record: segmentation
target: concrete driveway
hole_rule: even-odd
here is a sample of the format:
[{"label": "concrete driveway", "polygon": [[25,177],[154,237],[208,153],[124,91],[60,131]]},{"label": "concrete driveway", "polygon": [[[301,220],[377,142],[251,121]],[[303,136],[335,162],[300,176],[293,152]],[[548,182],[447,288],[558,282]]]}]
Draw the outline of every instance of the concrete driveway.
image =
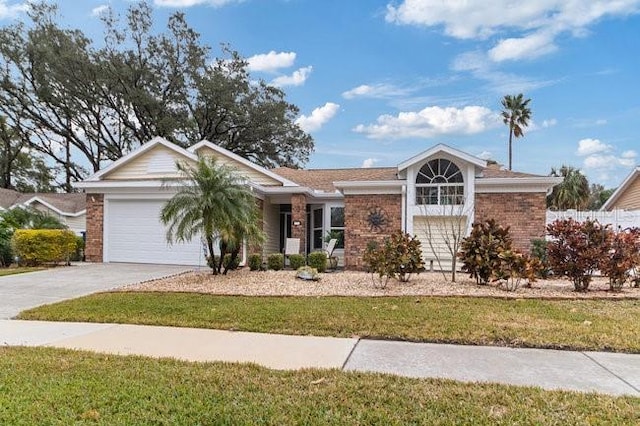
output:
[{"label": "concrete driveway", "polygon": [[106,264],[79,263],[68,267],[60,267],[36,272],[0,277],[0,319],[7,319],[13,317],[23,310],[44,304],[48,304],[93,293],[112,289],[152,279],[157,279],[194,269],[188,266],[114,263]]}]

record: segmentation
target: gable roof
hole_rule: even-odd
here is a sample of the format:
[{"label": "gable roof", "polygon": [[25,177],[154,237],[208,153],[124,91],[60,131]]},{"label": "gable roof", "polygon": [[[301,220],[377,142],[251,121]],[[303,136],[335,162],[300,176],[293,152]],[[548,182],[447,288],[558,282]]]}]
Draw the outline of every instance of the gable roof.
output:
[{"label": "gable roof", "polygon": [[377,168],[361,168],[339,169],[294,169],[286,167],[272,169],[273,172],[290,180],[301,186],[307,187],[315,190],[329,192],[334,192],[338,189],[334,186],[334,182],[343,181],[380,181],[397,180],[397,168],[393,167]]},{"label": "gable roof", "polygon": [[17,200],[21,197],[21,194],[16,191],[4,188],[0,188],[0,208],[5,209],[5,210],[9,208],[15,204]]},{"label": "gable roof", "polygon": [[443,152],[479,167],[485,168],[487,165],[486,161],[474,156],[444,144],[438,144],[422,152],[399,164],[397,168],[399,172],[405,170],[411,166],[437,154]]},{"label": "gable roof", "polygon": [[640,177],[640,166],[636,166],[629,174],[620,185],[603,205],[600,210],[603,211],[610,210],[612,207],[633,183],[636,179]]},{"label": "gable roof", "polygon": [[25,207],[29,206],[35,202],[42,204],[59,214],[66,216],[77,216],[83,214],[86,209],[86,194],[82,193],[21,193],[17,191],[8,189],[0,188],[0,208],[6,210],[12,208],[24,206]]},{"label": "gable roof", "polygon": [[[160,137],[155,137],[148,142],[142,145],[133,151],[117,160],[105,168],[97,172],[83,181],[83,182],[92,181],[99,181],[101,177],[112,172],[130,162],[144,153],[159,145],[161,145],[169,149],[190,160],[197,161],[197,156],[193,153],[177,145],[170,142],[164,138]],[[79,185],[80,188],[83,185]]]},{"label": "gable roof", "polygon": [[222,155],[232,159],[237,162],[259,173],[267,176],[279,182],[284,186],[297,186],[296,183],[289,180],[284,176],[278,174],[270,170],[258,165],[239,155],[234,153],[207,140],[202,140],[202,141],[188,148],[188,152],[196,153],[203,148],[207,148]]},{"label": "gable roof", "polygon": [[86,208],[86,194],[82,193],[35,193],[31,194],[22,194],[16,204],[27,206],[37,202],[62,215],[71,216],[76,216],[85,212]]}]

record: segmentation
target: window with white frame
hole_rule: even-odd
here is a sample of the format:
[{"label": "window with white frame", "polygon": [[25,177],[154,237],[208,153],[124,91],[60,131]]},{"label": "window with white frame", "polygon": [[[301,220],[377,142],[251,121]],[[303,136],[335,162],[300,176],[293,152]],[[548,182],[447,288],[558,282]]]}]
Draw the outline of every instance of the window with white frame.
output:
[{"label": "window with white frame", "polygon": [[335,248],[341,249],[344,248],[344,207],[330,207],[330,234],[333,238],[337,238],[337,242]]},{"label": "window with white frame", "polygon": [[454,163],[446,159],[434,159],[422,166],[416,178],[416,205],[460,205],[464,203],[464,184],[462,172]]}]

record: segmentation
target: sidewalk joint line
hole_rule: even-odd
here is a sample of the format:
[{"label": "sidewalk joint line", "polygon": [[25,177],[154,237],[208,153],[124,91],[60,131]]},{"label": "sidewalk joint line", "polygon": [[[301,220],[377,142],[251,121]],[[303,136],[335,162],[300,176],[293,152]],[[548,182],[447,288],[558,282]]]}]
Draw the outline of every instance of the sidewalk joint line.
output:
[{"label": "sidewalk joint line", "polygon": [[640,393],[640,389],[639,389],[629,382],[622,377],[615,373],[605,366],[584,352],[581,352],[582,354],[597,365],[599,366],[612,375],[630,387],[637,392]]},{"label": "sidewalk joint line", "polygon": [[342,365],[340,369],[341,371],[345,371],[344,370],[352,355],[356,348],[360,342],[361,341],[361,337],[358,337],[357,341],[356,342],[353,346],[345,360]]}]

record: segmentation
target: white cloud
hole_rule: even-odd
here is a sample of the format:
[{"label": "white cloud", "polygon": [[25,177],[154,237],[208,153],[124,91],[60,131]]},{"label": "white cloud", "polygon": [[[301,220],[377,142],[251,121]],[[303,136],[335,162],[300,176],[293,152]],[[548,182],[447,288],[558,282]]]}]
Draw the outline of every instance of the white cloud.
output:
[{"label": "white cloud", "polygon": [[633,167],[636,163],[638,155],[636,151],[632,150],[624,151],[621,155],[617,155],[613,146],[603,143],[597,139],[584,139],[579,142],[577,154],[581,156],[585,156],[583,163],[585,168],[597,171],[602,175],[609,171],[616,172],[621,168],[626,168]]},{"label": "white cloud", "polygon": [[542,125],[543,128],[547,128],[555,126],[558,122],[557,119],[553,118],[551,119],[547,119],[543,120]]},{"label": "white cloud", "polygon": [[486,151],[482,151],[479,155],[478,153],[477,157],[482,159],[487,160],[491,159],[493,157],[492,152],[484,150]]},{"label": "white cloud", "polygon": [[496,64],[483,52],[479,51],[469,51],[461,54],[455,57],[451,65],[452,71],[466,72],[470,72],[475,78],[486,81],[486,88],[495,93],[502,95],[505,93],[523,93],[555,84],[557,80],[542,80],[535,78],[525,77],[509,73],[502,72],[495,69]]},{"label": "white cloud", "polygon": [[474,134],[482,132],[500,125],[501,121],[499,114],[485,107],[477,106],[467,106],[461,109],[453,107],[442,108],[437,106],[425,108],[417,112],[400,112],[397,116],[387,115],[382,115],[378,117],[375,124],[365,125],[361,124],[352,129],[356,132],[365,134],[370,138],[378,139],[383,138],[395,139],[406,138],[430,138],[441,135],[452,134]]},{"label": "white cloud", "polygon": [[312,70],[312,66],[308,66],[299,69],[295,71],[290,75],[285,75],[277,77],[272,80],[271,84],[275,86],[281,87],[286,86],[300,86],[305,82]]},{"label": "white cloud", "polygon": [[339,105],[328,101],[325,105],[314,109],[309,116],[302,115],[296,119],[296,125],[297,123],[304,132],[312,132],[318,130],[326,123],[335,116],[339,109]]},{"label": "white cloud", "polygon": [[597,119],[595,122],[596,126],[597,124],[598,126],[607,124],[608,121],[605,119]]},{"label": "white cloud", "polygon": [[398,5],[387,5],[386,20],[393,23],[429,27],[442,27],[446,35],[459,39],[484,39],[496,34],[516,34],[517,36],[499,41],[490,52],[491,60],[500,61],[536,57],[553,52],[556,48],[554,41],[560,34],[568,33],[575,37],[583,37],[588,34],[589,26],[604,18],[622,16],[637,13],[640,9],[640,0],[550,0],[532,1],[523,3],[510,0],[474,1],[404,0]]},{"label": "white cloud", "polygon": [[373,167],[375,163],[379,161],[378,159],[372,158],[368,158],[364,160],[361,167],[364,168],[369,168]]},{"label": "white cloud", "polygon": [[514,60],[533,59],[548,54],[557,50],[557,46],[553,42],[553,35],[544,33],[534,33],[523,37],[503,39],[498,42],[496,46],[489,50],[488,54],[489,58],[495,62],[501,62],[507,60]]},{"label": "white cloud", "polygon": [[154,0],[154,3],[156,6],[163,7],[184,8],[201,5],[206,5],[216,7],[220,7],[232,3],[238,3],[244,0]]},{"label": "white cloud", "polygon": [[7,0],[0,0],[0,19],[16,17],[19,13],[28,10],[29,7],[27,2],[19,3],[8,4]]},{"label": "white cloud", "polygon": [[96,7],[92,9],[91,14],[92,17],[97,17],[101,15],[109,9],[109,6],[105,4]]},{"label": "white cloud", "polygon": [[597,139],[586,138],[588,139],[583,139],[578,142],[578,146],[577,155],[582,156],[586,156],[598,153],[608,152],[612,150],[612,146],[604,143]]},{"label": "white cloud", "polygon": [[413,90],[398,87],[394,85],[390,84],[379,83],[370,85],[366,84],[361,85],[342,93],[342,97],[346,99],[352,99],[357,97],[387,99],[388,98],[406,95]]},{"label": "white cloud", "polygon": [[247,58],[248,66],[249,71],[261,71],[272,72],[282,68],[287,68],[293,65],[296,58],[296,52],[279,52],[271,51],[265,54],[258,54]]}]

